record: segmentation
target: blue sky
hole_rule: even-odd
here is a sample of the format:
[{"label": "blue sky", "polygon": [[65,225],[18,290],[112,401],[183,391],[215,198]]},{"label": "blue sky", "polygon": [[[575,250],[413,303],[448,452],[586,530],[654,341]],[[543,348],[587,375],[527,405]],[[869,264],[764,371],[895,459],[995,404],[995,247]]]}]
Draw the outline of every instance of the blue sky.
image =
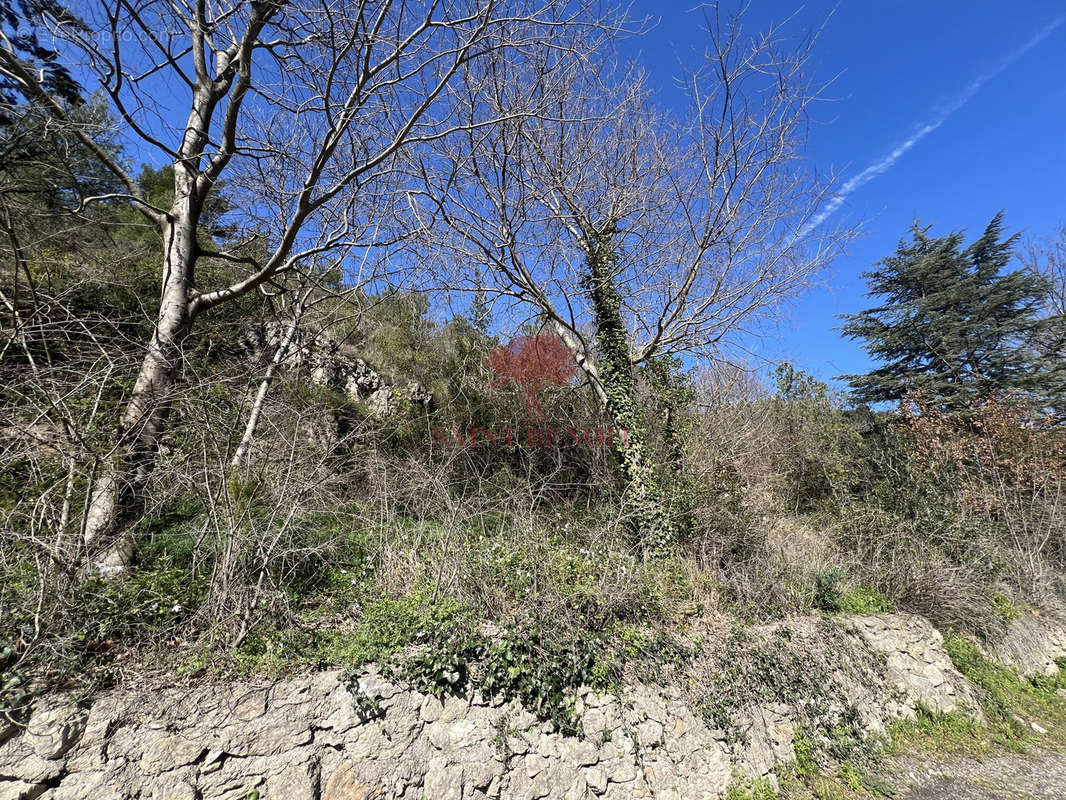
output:
[{"label": "blue sky", "polygon": [[[791,17],[790,29],[798,34],[824,26],[811,63],[812,79],[822,82],[834,79],[810,126],[807,156],[818,170],[835,169],[845,181],[880,161],[965,96],[969,98],[892,163],[887,170],[850,193],[832,218],[839,223],[863,222],[863,234],[808,293],[789,310],[776,335],[755,348],[768,361],[788,360],[823,380],[871,368],[859,344],[840,337],[839,316],[869,307],[860,273],[891,252],[916,217],[940,234],[964,227],[971,238],[1002,208],[1008,228],[1028,238],[1046,238],[1066,217],[1066,0],[808,0],[750,0],[744,26],[754,34],[772,23]],[[707,43],[699,0],[633,0],[633,17],[647,16],[655,27],[624,45],[622,54],[640,58],[665,103],[684,101],[674,85],[680,57],[692,63]],[[158,154],[132,143],[135,160],[158,163]],[[1043,32],[1045,38],[1016,55]]]},{"label": "blue sky", "polygon": [[[886,171],[853,191],[835,213],[834,221],[864,221],[864,234],[833,266],[820,285],[798,301],[774,339],[761,350],[767,359],[787,359],[822,379],[869,369],[870,363],[858,344],[839,337],[839,315],[868,307],[861,272],[891,252],[916,217],[940,234],[964,227],[974,237],[998,210],[1005,210],[1008,229],[1033,238],[1047,237],[1066,216],[1066,20],[1005,67],[1002,62],[1066,15],[1064,0],[842,0],[838,3],[813,0],[801,8],[791,25],[798,33],[827,21],[812,62],[812,77],[820,81],[836,77],[809,130],[808,159],[821,170],[835,168],[845,180],[879,161],[965,95],[977,80],[1002,66],[938,126],[900,156]],[[636,0],[633,12],[659,20],[657,27],[635,44],[666,103],[679,97],[670,87],[680,55],[690,56],[703,49],[702,10],[688,11],[696,3]],[[785,0],[751,0],[745,26],[752,31],[791,15],[799,4]]]}]

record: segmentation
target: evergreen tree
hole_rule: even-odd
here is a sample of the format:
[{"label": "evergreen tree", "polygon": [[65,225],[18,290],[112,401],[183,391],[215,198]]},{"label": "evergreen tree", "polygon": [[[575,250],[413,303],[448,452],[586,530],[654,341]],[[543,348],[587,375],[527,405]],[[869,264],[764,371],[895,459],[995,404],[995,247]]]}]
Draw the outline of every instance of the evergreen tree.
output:
[{"label": "evergreen tree", "polygon": [[[72,106],[83,103],[81,87],[73,77],[68,67],[58,60],[59,53],[45,43],[47,35],[40,32],[49,25],[64,25],[80,30],[85,26],[64,4],[54,0],[0,0],[0,31],[12,54],[26,68],[41,75],[40,87],[57,99]],[[11,124],[16,117],[14,110],[21,98],[30,101],[37,99],[31,94],[27,94],[24,87],[5,70],[0,70],[0,129]]]},{"label": "evergreen tree", "polygon": [[912,390],[947,413],[963,413],[979,401],[997,395],[1023,395],[1042,408],[1062,408],[1066,389],[1066,365],[1054,356],[1055,344],[1063,341],[1066,331],[1063,318],[1039,313],[1049,291],[1048,281],[1026,270],[1007,271],[1017,236],[1004,237],[1002,214],[997,214],[974,243],[963,249],[963,232],[931,238],[928,227],[913,224],[910,242],[901,241],[895,254],[877,263],[878,269],[864,273],[870,289],[867,295],[884,298],[882,305],[845,317],[844,336],[863,341],[865,350],[882,365],[864,375],[844,375],[859,402],[897,402]]},{"label": "evergreen tree", "polygon": [[[97,211],[101,207],[112,208],[127,201],[94,202],[88,206],[83,205],[84,198],[101,195],[122,194],[124,187],[82,142],[78,134],[88,135],[103,151],[116,158],[122,158],[121,148],[115,136],[116,124],[101,96],[95,95],[67,109],[67,121],[60,125],[32,104],[22,104],[6,108],[5,124],[0,124],[0,193],[15,217],[26,224],[37,221],[51,226],[56,215],[76,211],[82,218],[109,214],[109,210]],[[70,219],[64,219],[62,224],[70,224]]]}]

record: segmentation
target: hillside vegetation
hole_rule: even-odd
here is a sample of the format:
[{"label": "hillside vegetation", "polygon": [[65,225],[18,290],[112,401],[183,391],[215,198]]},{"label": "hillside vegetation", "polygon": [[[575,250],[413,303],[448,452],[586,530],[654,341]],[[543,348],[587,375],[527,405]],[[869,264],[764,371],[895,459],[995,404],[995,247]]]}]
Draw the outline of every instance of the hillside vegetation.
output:
[{"label": "hillside vegetation", "polygon": [[[353,677],[370,663],[439,696],[476,688],[516,699],[566,732],[578,686],[611,691],[742,640],[746,624],[802,615],[913,613],[929,618],[975,670],[984,668],[972,643],[994,644],[1010,621],[1066,599],[1066,378],[1060,268],[1038,248],[1028,269],[1012,264],[1017,243],[998,216],[970,246],[961,232],[938,238],[920,226],[868,278],[880,304],[844,323],[879,363],[841,393],[791,365],[741,365],[735,355],[847,242],[854,231],[807,226],[829,189],[796,165],[810,99],[801,71],[811,44],[792,50],[778,31],[756,42],[747,62],[721,49],[718,63],[695,70],[703,88],[688,118],[666,119],[641,81],[595,61],[618,20],[547,18],[548,1],[517,17],[471,1],[476,14],[449,31],[470,49],[447,70],[424,53],[456,44],[430,38],[396,56],[414,71],[367,89],[378,94],[350,118],[334,81],[358,83],[359,54],[285,44],[306,59],[307,85],[286,88],[276,65],[264,68],[264,106],[241,111],[242,65],[268,36],[324,23],[311,13],[301,23],[263,2],[240,12],[249,50],[204,44],[205,21],[190,23],[211,63],[187,66],[204,130],[185,129],[185,114],[161,120],[186,138],[154,166],[132,167],[142,154],[115,134],[139,118],[114,82],[89,95],[56,69],[60,54],[5,37],[0,148],[0,710],[12,715],[49,688],[93,689],[157,669],[191,677],[346,668]],[[723,696],[767,672],[801,679],[785,645],[726,674]],[[747,41],[723,18],[708,31],[716,42]],[[426,33],[399,10],[386,29]],[[773,91],[732,92],[760,76]],[[314,90],[324,105],[286,106]],[[501,112],[534,95],[546,106]],[[248,128],[230,140],[229,111]],[[715,206],[724,185],[748,187]],[[709,723],[726,712],[703,697]],[[438,78],[449,92],[425,94]],[[594,77],[574,65],[600,64]]]},{"label": "hillside vegetation", "polygon": [[[813,612],[865,614],[896,610],[926,615],[941,628],[993,639],[1012,618],[1062,597],[1064,431],[1003,400],[985,399],[960,421],[912,397],[894,412],[852,407],[822,384],[786,365],[767,387],[748,373],[730,370],[682,372],[675,362],[638,372],[640,418],[676,539],[664,551],[649,552],[634,535],[611,439],[621,438],[572,378],[537,388],[539,417],[528,408],[529,389],[494,373],[501,342],[460,315],[444,324],[428,320],[418,296],[398,294],[347,301],[361,312],[348,331],[307,320],[307,344],[277,373],[246,463],[232,464],[260,375],[273,352],[249,347],[250,330],[276,327],[266,302],[238,324],[219,320],[189,356],[188,375],[135,532],[140,553],[127,578],[84,577],[74,524],[86,489],[78,455],[98,452],[123,393],[122,358],[136,357],[125,331],[137,325],[136,266],[127,287],[81,263],[75,280],[67,270],[74,255],[31,265],[38,302],[56,309],[53,318],[39,317],[40,345],[5,353],[4,537],[2,595],[9,667],[30,682],[102,681],[151,664],[192,672],[221,668],[274,671],[380,661],[416,643],[445,648],[444,660],[417,667],[445,683],[466,681],[465,648],[519,669],[558,669],[559,690],[590,679],[612,686],[628,661],[662,650],[659,639],[717,620],[755,621]],[[360,354],[396,382],[387,414],[314,376],[324,360],[338,370]],[[432,394],[432,404],[409,400],[411,381]],[[474,640],[485,631],[500,641],[487,654]],[[71,451],[64,422],[84,451]],[[326,338],[347,341],[327,351]]]}]

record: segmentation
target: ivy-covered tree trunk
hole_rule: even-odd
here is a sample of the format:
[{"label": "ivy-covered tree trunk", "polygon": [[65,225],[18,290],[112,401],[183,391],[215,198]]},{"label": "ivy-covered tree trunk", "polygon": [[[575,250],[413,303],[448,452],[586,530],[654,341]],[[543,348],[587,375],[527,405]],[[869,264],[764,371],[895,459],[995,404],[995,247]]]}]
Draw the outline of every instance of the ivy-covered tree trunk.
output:
[{"label": "ivy-covered tree trunk", "polygon": [[592,236],[586,257],[587,267],[586,284],[595,318],[599,374],[605,409],[614,426],[625,433],[615,437],[624,487],[624,501],[633,518],[639,539],[646,553],[664,552],[674,541],[675,533],[646,443],[646,438],[637,413],[634,392],[635,384],[628,338],[621,311],[621,297],[615,285],[614,275],[615,255],[609,231]]}]

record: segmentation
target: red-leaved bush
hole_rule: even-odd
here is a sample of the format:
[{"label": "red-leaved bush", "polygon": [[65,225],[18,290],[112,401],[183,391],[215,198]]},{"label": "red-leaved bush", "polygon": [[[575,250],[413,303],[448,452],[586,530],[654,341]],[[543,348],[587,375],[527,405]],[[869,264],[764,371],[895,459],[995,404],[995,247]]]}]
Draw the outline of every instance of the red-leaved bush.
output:
[{"label": "red-leaved bush", "polygon": [[494,374],[491,387],[514,385],[523,390],[531,413],[538,421],[544,418],[537,393],[547,385],[563,386],[579,372],[573,353],[557,335],[550,333],[541,333],[532,336],[521,335],[514,338],[506,345],[497,346],[486,359],[485,364]]}]

